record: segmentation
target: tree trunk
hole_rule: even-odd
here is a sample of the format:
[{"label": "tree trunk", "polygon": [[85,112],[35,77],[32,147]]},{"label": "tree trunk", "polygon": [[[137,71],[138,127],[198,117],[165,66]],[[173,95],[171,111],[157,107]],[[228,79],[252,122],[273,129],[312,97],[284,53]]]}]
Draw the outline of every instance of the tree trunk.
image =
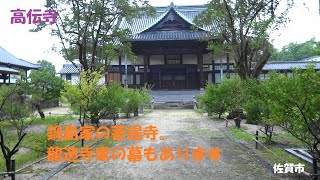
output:
[{"label": "tree trunk", "polygon": [[5,157],[6,165],[7,172],[10,172],[11,170],[11,158],[12,157],[9,156]]},{"label": "tree trunk", "polygon": [[36,107],[39,114],[42,119],[45,119],[45,115],[42,110],[41,107],[40,103],[35,103],[35,107]]},{"label": "tree trunk", "polygon": [[24,137],[25,137],[26,133],[25,133],[20,137],[19,137],[18,141],[15,145],[11,151],[7,145],[6,147],[4,140],[4,136],[0,128],[0,145],[3,156],[6,162],[6,166],[7,172],[8,172],[12,171],[11,160],[12,156],[18,152],[18,148],[20,144]]},{"label": "tree trunk", "polygon": [[137,117],[138,115],[138,108],[139,107],[135,108],[134,112],[134,116]]}]

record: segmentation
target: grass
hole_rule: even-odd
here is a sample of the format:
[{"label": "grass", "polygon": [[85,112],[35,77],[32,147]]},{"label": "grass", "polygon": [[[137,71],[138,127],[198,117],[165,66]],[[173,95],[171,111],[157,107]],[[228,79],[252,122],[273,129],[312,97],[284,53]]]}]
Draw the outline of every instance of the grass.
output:
[{"label": "grass", "polygon": [[[288,163],[292,163],[296,164],[300,163],[305,164],[307,168],[311,168],[311,166],[307,163],[297,157],[286,152],[284,148],[279,147],[275,144],[266,144],[265,146],[274,153],[273,155],[270,151],[269,151],[260,145],[258,146],[260,147],[257,151],[259,155],[260,155],[265,159],[271,164],[280,163],[286,163],[281,161],[284,161],[278,158],[279,157],[283,159]],[[272,140],[276,142],[293,144],[301,146],[302,143],[297,139],[290,134],[286,132],[284,132],[275,136],[274,136]],[[252,135],[240,129],[236,128],[228,128],[230,131],[237,139],[246,141],[249,144],[253,144],[254,142],[253,138],[255,137],[252,133]],[[261,139],[265,139],[265,135],[259,136],[263,138]],[[276,156],[274,156],[275,153]]]},{"label": "grass", "polygon": [[278,157],[275,157],[275,156],[270,153],[272,152],[270,152],[264,148],[263,148],[259,151],[262,156],[267,159],[268,159],[271,164],[279,163],[282,161],[278,158],[279,157],[280,157],[285,160],[289,163],[292,163],[297,164],[302,162],[299,158],[292,155],[288,153],[283,149],[278,147],[272,146],[267,147],[274,153],[275,153]]},{"label": "grass", "polygon": [[33,118],[32,121],[33,119],[33,124],[42,125],[56,125],[61,123],[67,120],[74,120],[77,118],[70,116],[48,116],[44,119],[38,118]]},{"label": "grass", "polygon": [[229,129],[233,135],[234,136],[238,139],[240,140],[244,140],[249,143],[251,143],[255,141],[253,140],[255,136],[247,133],[241,130],[242,129],[234,128],[229,128]]},{"label": "grass", "polygon": [[[12,158],[16,160],[16,167],[17,169],[28,163],[36,160],[40,158],[45,156],[48,147],[52,145],[62,147],[66,146],[72,143],[72,141],[55,141],[55,142],[47,140],[47,132],[46,130],[40,133],[36,132],[29,133],[25,136],[20,145],[20,149],[22,147],[30,149],[23,153],[19,153],[15,154]],[[25,124],[39,125],[43,125],[47,126],[52,125],[56,125],[63,122],[67,120],[74,120],[73,116],[48,116],[44,119],[38,118],[29,118],[25,120]],[[4,141],[9,148],[12,149],[18,140],[17,134],[15,133],[15,129],[10,122],[6,121],[0,122],[0,127],[5,137]],[[0,172],[6,171],[5,161],[2,155],[2,151],[0,150],[1,155],[0,156]]]},{"label": "grass", "polygon": [[290,134],[291,133],[285,132],[281,132],[283,133],[274,136],[273,139],[276,142],[281,142],[294,145],[295,146],[302,147],[300,146],[305,146],[301,141]]}]

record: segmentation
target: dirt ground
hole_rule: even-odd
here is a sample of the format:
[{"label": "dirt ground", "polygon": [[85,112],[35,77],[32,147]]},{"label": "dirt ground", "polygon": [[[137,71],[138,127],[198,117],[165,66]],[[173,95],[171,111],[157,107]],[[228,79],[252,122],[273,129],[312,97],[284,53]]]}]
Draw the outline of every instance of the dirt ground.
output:
[{"label": "dirt ground", "polygon": [[[159,158],[153,162],[147,161],[144,156],[142,161],[134,163],[127,160],[112,160],[108,162],[102,162],[92,161],[91,163],[81,162],[72,164],[54,176],[52,179],[114,179],[158,179],[162,180],[177,179],[189,180],[190,179],[215,179],[219,180],[230,179],[248,180],[265,179],[282,179],[281,176],[275,175],[264,167],[251,155],[243,150],[239,145],[228,138],[223,129],[225,125],[224,121],[213,120],[205,117],[192,110],[156,110],[139,118],[122,122],[118,120],[118,123],[142,125],[144,127],[148,125],[155,125],[159,130],[158,137],[165,136],[164,140],[157,139],[155,142],[145,138],[141,141],[118,141],[111,149],[118,147],[139,146],[146,148],[151,146],[156,148],[159,157],[161,147],[172,147],[176,159],[172,161],[160,161]],[[204,159],[198,163],[194,162],[192,158],[192,149],[200,146],[207,150],[217,146],[222,150],[219,160],[215,161],[208,158]],[[42,167],[42,172],[26,174],[18,176],[17,179],[39,179],[47,172],[59,164],[41,165],[40,163],[37,168]],[[180,159],[176,158],[177,148],[189,146],[189,160]]]}]

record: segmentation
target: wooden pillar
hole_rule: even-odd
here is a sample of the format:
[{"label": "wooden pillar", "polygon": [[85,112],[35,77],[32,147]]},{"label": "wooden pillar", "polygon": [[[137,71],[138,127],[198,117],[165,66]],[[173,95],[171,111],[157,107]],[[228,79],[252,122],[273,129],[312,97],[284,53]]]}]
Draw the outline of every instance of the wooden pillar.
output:
[{"label": "wooden pillar", "polygon": [[130,66],[133,67],[133,86],[136,87],[136,75],[135,66]]},{"label": "wooden pillar", "polygon": [[7,74],[2,74],[3,78],[3,84],[6,84]]},{"label": "wooden pillar", "polygon": [[11,74],[9,74],[9,79],[8,77],[9,81],[9,84],[11,84]]},{"label": "wooden pillar", "polygon": [[121,63],[122,59],[120,55],[119,58],[119,66],[120,80],[120,84],[122,84],[122,63],[121,65],[122,61]]},{"label": "wooden pillar", "polygon": [[212,61],[212,83],[215,83],[215,62],[213,58]]},{"label": "wooden pillar", "polygon": [[199,74],[200,80],[200,88],[204,88],[204,80],[203,65],[203,54],[201,53],[199,53],[197,54],[198,66],[200,70]]},{"label": "wooden pillar", "polygon": [[147,83],[148,83],[148,75],[147,77],[148,73],[147,75],[148,62],[149,56],[148,55],[144,55],[144,84]]}]

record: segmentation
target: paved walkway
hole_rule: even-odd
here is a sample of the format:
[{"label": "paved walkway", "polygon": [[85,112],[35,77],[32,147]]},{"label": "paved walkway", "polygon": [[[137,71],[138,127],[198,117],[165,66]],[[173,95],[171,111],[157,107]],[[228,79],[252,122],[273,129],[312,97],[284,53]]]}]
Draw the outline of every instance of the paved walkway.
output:
[{"label": "paved walkway", "polygon": [[173,179],[189,180],[200,179],[208,180],[211,179],[221,180],[232,179],[246,180],[267,179],[279,179],[279,177],[274,175],[259,164],[253,157],[242,150],[239,145],[230,140],[221,129],[224,125],[223,121],[218,121],[207,119],[199,114],[192,110],[156,110],[144,116],[132,121],[131,124],[139,124],[143,126],[150,125],[154,125],[158,127],[159,131],[159,136],[165,136],[164,140],[151,141],[147,139],[138,142],[128,141],[117,142],[112,148],[118,147],[139,146],[145,148],[150,146],[155,147],[158,151],[164,147],[171,147],[175,150],[179,147],[183,147],[187,146],[191,149],[200,146],[207,150],[217,146],[222,150],[219,161],[214,161],[207,158],[198,163],[193,162],[191,150],[189,150],[189,160],[179,159],[176,158],[172,161],[162,161],[158,160],[154,162],[147,161],[144,157],[141,162],[134,163],[120,160],[107,162],[96,162],[86,163],[82,162],[71,165],[64,170],[53,177],[52,179],[124,179],[135,179],[139,180],[150,179],[168,180]]}]

